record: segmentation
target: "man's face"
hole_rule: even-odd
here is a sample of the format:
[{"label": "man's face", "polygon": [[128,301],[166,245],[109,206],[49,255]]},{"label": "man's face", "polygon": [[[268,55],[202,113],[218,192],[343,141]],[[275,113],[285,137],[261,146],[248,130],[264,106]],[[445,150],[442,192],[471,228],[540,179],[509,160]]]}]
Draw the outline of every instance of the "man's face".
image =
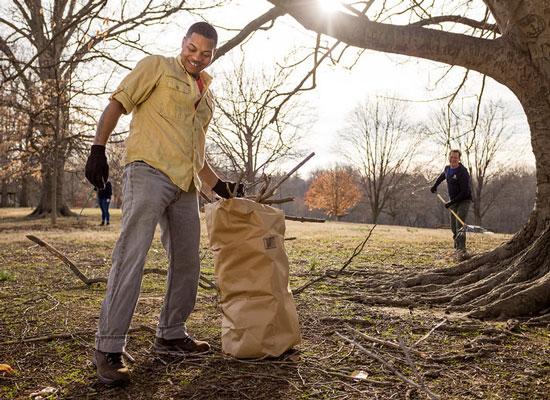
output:
[{"label": "man's face", "polygon": [[189,37],[184,37],[182,44],[181,60],[187,72],[197,77],[201,71],[209,65],[213,58],[215,53],[215,45],[213,40],[196,33],[192,33]]},{"label": "man's face", "polygon": [[450,165],[453,169],[454,168],[458,167],[460,161],[460,157],[458,153],[456,152],[451,152],[449,155],[449,159]]}]

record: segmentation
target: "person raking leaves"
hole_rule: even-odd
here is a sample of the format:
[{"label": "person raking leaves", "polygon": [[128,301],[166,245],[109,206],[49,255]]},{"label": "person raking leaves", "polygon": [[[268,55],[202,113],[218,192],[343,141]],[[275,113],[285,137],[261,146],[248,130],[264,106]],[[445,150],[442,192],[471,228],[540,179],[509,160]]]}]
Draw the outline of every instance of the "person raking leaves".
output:
[{"label": "person raking leaves", "polygon": [[[444,171],[439,175],[431,189],[431,193],[436,193],[438,185],[444,180],[446,180],[449,197],[449,201],[445,202],[445,207],[454,211],[462,221],[465,221],[469,210],[472,198],[471,194],[470,177],[468,170],[460,161],[461,154],[460,150],[454,149],[449,152],[449,165],[445,166]],[[453,235],[454,245],[457,261],[462,261],[471,258],[466,249],[466,235],[465,228],[451,212],[450,217],[450,225]]]}]

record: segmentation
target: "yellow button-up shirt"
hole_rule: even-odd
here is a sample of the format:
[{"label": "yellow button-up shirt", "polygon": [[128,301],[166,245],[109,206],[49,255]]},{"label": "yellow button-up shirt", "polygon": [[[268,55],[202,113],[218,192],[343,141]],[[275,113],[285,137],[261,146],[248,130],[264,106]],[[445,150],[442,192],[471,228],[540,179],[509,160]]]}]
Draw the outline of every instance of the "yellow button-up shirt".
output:
[{"label": "yellow button-up shirt", "polygon": [[204,164],[206,131],[213,114],[213,96],[208,88],[212,79],[207,73],[201,71],[201,78],[205,85],[202,96],[195,80],[185,69],[179,57],[166,57],[154,55],[143,59],[136,66],[122,81],[111,97],[121,103],[127,113],[133,112],[129,135],[127,139],[124,160],[125,164],[135,161],[143,161],[166,174],[181,189],[188,191],[193,183],[200,191],[201,181],[198,175]]}]

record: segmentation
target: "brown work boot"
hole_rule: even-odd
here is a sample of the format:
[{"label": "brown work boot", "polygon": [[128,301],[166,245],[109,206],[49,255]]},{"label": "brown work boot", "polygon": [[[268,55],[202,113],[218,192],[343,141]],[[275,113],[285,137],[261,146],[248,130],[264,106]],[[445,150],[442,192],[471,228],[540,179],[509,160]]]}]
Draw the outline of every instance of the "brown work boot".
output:
[{"label": "brown work boot", "polygon": [[158,354],[177,355],[175,356],[183,355],[186,353],[200,353],[210,351],[210,346],[207,342],[194,339],[190,335],[184,338],[172,339],[165,339],[157,337],[153,346],[153,351]]},{"label": "brown work boot", "polygon": [[122,353],[108,353],[95,350],[92,362],[97,367],[97,376],[102,383],[110,385],[117,384],[122,384],[128,382],[130,378],[128,369],[124,363],[122,357]]}]

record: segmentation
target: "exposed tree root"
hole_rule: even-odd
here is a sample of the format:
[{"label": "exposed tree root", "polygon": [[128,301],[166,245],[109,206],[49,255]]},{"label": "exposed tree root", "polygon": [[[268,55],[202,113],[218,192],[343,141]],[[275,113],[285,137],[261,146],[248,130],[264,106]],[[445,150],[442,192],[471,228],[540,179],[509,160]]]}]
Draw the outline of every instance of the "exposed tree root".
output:
[{"label": "exposed tree root", "polygon": [[[51,212],[51,208],[47,208],[40,204],[31,214],[29,214],[27,218],[32,219],[37,219],[46,218],[50,216]],[[70,210],[69,206],[63,205],[57,209],[57,216],[62,217],[74,217],[78,216],[78,214]]]},{"label": "exposed tree root", "polygon": [[540,227],[532,216],[526,226],[508,242],[491,251],[449,268],[406,277],[391,287],[397,295],[392,298],[377,295],[382,293],[385,282],[379,281],[379,287],[370,291],[374,296],[352,298],[356,301],[370,305],[412,306],[420,304],[447,305],[450,311],[468,312],[468,316],[475,318],[504,319],[520,317],[532,317],[547,313],[550,306],[550,227],[546,228],[539,236],[535,236]]}]

